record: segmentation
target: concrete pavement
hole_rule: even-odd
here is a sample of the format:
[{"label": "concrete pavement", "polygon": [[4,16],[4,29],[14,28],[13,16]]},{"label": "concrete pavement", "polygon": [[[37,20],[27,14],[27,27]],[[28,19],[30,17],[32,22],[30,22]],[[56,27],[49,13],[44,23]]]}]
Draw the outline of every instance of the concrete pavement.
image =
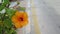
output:
[{"label": "concrete pavement", "polygon": [[41,34],[60,34],[60,11],[59,13],[60,9],[59,10],[60,7],[56,6],[59,5],[60,5],[59,3],[58,5],[58,1],[60,2],[59,0],[35,0],[34,1],[35,5],[34,3],[35,7],[33,5],[33,8],[36,8],[36,14],[32,16],[36,16],[37,14],[38,24],[40,28]]}]

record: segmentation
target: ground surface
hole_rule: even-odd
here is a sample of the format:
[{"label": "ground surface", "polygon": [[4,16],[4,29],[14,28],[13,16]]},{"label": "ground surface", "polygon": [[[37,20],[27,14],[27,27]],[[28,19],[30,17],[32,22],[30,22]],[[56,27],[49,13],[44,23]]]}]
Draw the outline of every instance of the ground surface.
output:
[{"label": "ground surface", "polygon": [[36,6],[32,8],[36,8],[36,14],[34,16],[38,15],[37,16],[38,22],[40,28],[41,34],[60,34],[60,0],[35,0],[33,1],[35,5]]}]

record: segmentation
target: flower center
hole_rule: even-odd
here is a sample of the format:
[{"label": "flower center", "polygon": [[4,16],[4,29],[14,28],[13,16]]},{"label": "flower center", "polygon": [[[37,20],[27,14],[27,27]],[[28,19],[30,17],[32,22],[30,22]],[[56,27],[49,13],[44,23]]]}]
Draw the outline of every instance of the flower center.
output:
[{"label": "flower center", "polygon": [[23,18],[20,18],[21,21],[23,21]]}]

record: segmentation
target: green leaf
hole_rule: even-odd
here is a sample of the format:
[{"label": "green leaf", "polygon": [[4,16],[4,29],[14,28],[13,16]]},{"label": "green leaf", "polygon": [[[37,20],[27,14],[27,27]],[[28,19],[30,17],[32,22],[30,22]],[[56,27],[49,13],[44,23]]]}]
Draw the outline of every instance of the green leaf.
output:
[{"label": "green leaf", "polygon": [[10,3],[9,0],[3,0],[5,1],[1,4],[4,6],[5,6]]},{"label": "green leaf", "polygon": [[16,11],[12,9],[7,8],[6,11],[7,15],[11,18],[15,13]]},{"label": "green leaf", "polygon": [[9,5],[9,0],[4,0],[4,1],[0,6],[0,11],[4,9],[5,8],[8,3]]},{"label": "green leaf", "polygon": [[0,5],[0,11],[4,9],[6,7],[4,5]]},{"label": "green leaf", "polygon": [[2,14],[0,12],[0,19],[1,21]]},{"label": "green leaf", "polygon": [[3,24],[1,20],[0,21],[0,26],[4,27],[3,26]]},{"label": "green leaf", "polygon": [[11,27],[10,34],[16,33],[16,31],[12,28]]},{"label": "green leaf", "polygon": [[16,34],[16,31],[12,28],[8,29],[5,29],[5,33],[8,34]]},{"label": "green leaf", "polygon": [[0,13],[0,26],[3,26],[2,18],[3,14]]},{"label": "green leaf", "polygon": [[2,34],[2,29],[3,29],[0,25],[0,34]]},{"label": "green leaf", "polygon": [[7,34],[9,34],[9,29],[6,29],[5,32]]},{"label": "green leaf", "polygon": [[4,26],[8,28],[11,28],[12,26],[12,21],[11,20],[7,18],[8,19],[4,19],[3,23],[4,21]]},{"label": "green leaf", "polygon": [[5,26],[5,34],[9,34],[9,28],[6,28]]},{"label": "green leaf", "polygon": [[21,11],[25,11],[27,9],[24,7],[20,7],[20,5],[18,9],[17,7],[16,9]]},{"label": "green leaf", "polygon": [[26,8],[24,7],[20,7],[20,10],[25,11]]},{"label": "green leaf", "polygon": [[4,0],[4,4],[7,5],[5,4],[9,4],[9,0]]}]

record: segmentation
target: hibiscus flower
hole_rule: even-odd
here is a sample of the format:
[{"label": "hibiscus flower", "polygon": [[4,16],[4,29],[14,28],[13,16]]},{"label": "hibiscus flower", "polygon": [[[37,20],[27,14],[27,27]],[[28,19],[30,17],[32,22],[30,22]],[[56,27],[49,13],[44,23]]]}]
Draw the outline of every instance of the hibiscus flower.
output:
[{"label": "hibiscus flower", "polygon": [[26,12],[21,11],[17,11],[15,14],[15,15],[12,16],[12,21],[16,28],[22,28],[22,27],[27,25],[28,23],[28,16]]}]

